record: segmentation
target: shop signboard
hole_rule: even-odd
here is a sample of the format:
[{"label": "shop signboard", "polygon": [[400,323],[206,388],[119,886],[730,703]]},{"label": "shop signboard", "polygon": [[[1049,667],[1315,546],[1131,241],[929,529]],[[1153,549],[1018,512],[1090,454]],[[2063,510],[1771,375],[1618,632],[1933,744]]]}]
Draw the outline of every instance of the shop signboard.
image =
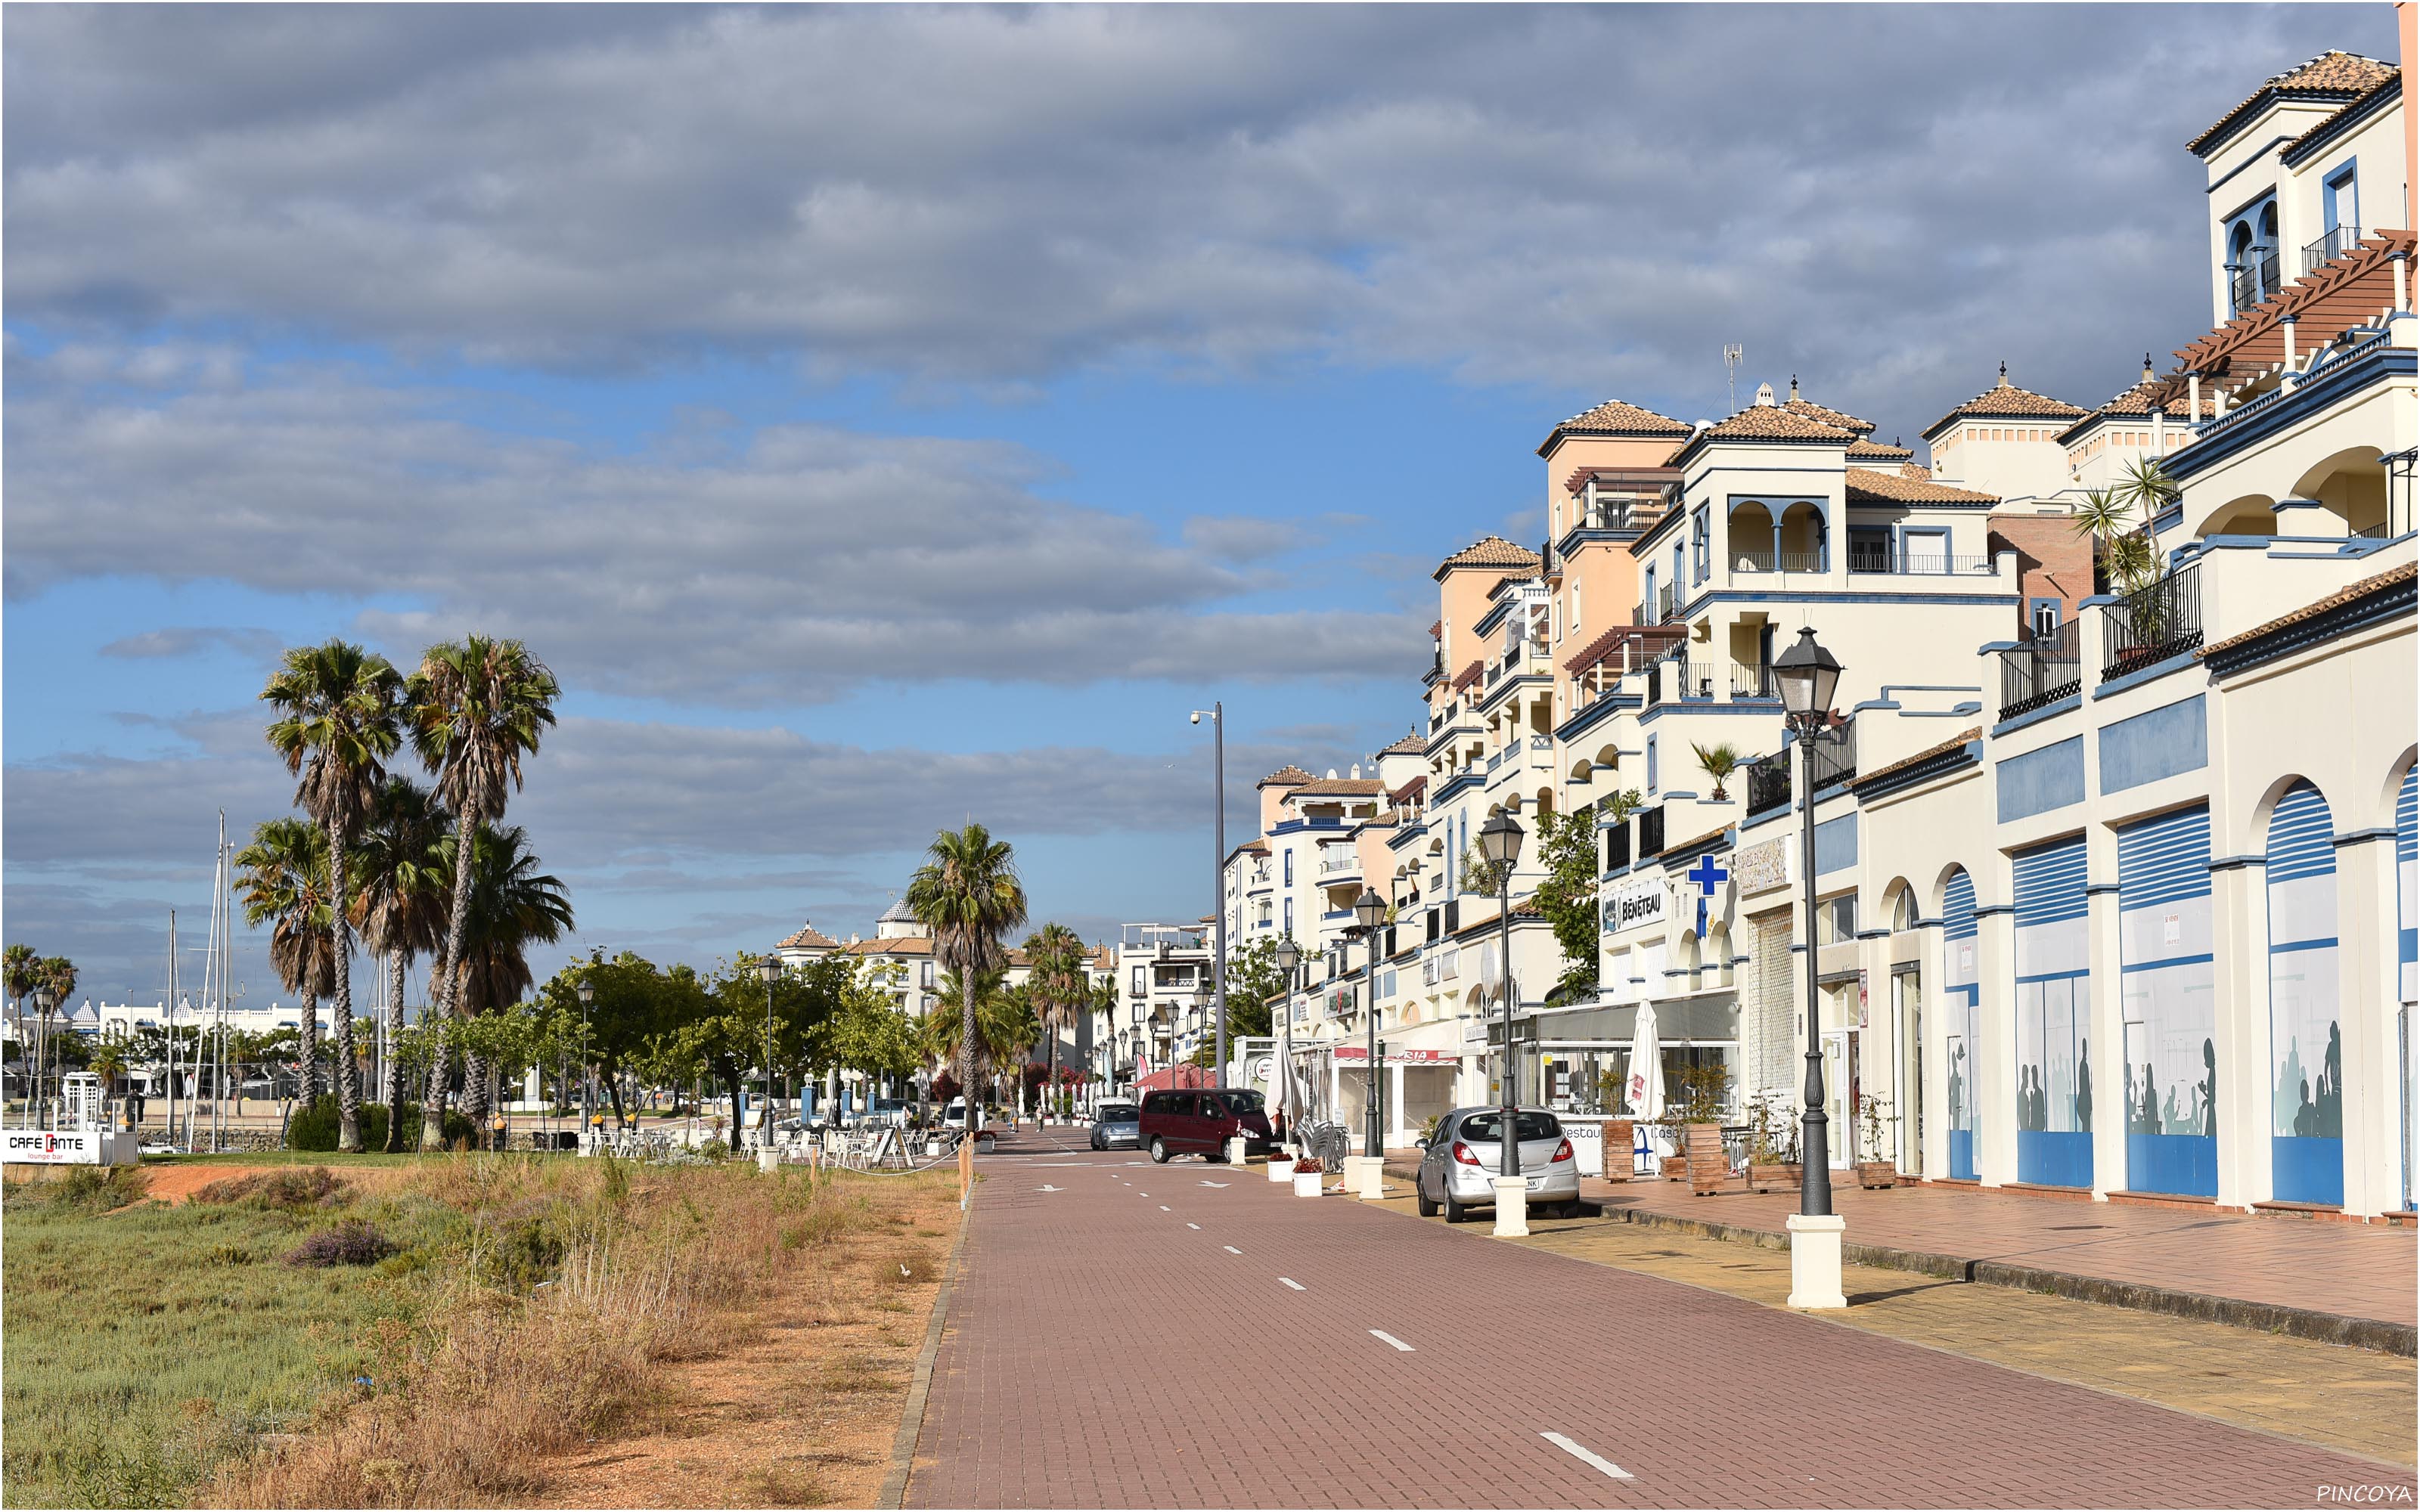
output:
[{"label": "shop signboard", "polygon": [[1604,928],[1606,933],[1618,933],[1636,928],[1665,923],[1669,912],[1669,891],[1661,876],[1625,882],[1611,890],[1604,905]]},{"label": "shop signboard", "polygon": [[[1439,1049],[1389,1049],[1382,1053],[1381,1061],[1388,1064],[1426,1065],[1453,1064],[1458,1057]],[[1368,1053],[1365,1046],[1340,1044],[1334,1049],[1334,1058],[1341,1063],[1359,1063],[1367,1060]]]},{"label": "shop signboard", "polygon": [[74,1165],[101,1165],[112,1163],[113,1134],[105,1131],[84,1130],[69,1131],[12,1130],[6,1132],[6,1162],[15,1164]]}]

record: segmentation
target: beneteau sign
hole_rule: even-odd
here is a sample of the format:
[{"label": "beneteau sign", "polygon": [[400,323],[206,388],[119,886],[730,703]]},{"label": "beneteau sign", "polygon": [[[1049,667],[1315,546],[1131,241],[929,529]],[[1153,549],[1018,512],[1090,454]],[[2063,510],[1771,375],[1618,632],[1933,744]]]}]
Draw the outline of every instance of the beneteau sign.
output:
[{"label": "beneteau sign", "polygon": [[1668,914],[1670,894],[1661,876],[1633,881],[1613,888],[1604,905],[1603,926],[1606,933],[1615,933],[1645,925],[1664,922]]}]

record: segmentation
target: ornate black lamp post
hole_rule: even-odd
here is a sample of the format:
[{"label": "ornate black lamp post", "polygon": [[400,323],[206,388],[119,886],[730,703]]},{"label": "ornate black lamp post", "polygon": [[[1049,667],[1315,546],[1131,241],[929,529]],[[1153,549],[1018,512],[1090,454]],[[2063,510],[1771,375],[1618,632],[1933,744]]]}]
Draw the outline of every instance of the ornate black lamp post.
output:
[{"label": "ornate black lamp post", "polygon": [[759,961],[758,969],[766,988],[767,1011],[765,1040],[765,1111],[760,1118],[761,1144],[769,1146],[772,1141],[771,1115],[774,1104],[773,1088],[774,986],[783,973],[783,964],[778,956],[768,954]]},{"label": "ornate black lamp post", "polygon": [[1513,866],[1526,832],[1509,813],[1500,811],[1487,821],[1481,830],[1480,844],[1485,860],[1497,870],[1499,899],[1499,932],[1504,1005],[1500,1177],[1516,1180],[1520,1175],[1516,1133],[1517,1095],[1515,1048],[1513,1026],[1513,983],[1510,962],[1510,888]]},{"label": "ornate black lamp post", "polygon": [[589,1052],[589,1016],[595,995],[595,985],[583,979],[579,984],[577,990],[582,1011],[582,1068],[583,1073],[580,1128],[582,1138],[586,1138],[591,1131],[593,1078],[590,1072]]},{"label": "ornate black lamp post", "polygon": [[[1293,1009],[1292,1000],[1297,987],[1296,973],[1302,960],[1302,951],[1289,933],[1281,936],[1274,950],[1274,959],[1285,981],[1285,999],[1277,1011],[1285,1015],[1290,1025]],[[1290,1076],[1291,1066],[1281,1065],[1278,1068],[1278,1075]],[[1290,1044],[1290,1038],[1281,1037],[1281,1042]]]},{"label": "ornate black lamp post", "polygon": [[1377,1036],[1377,968],[1381,949],[1380,933],[1387,907],[1386,902],[1373,888],[1365,886],[1353,906],[1357,922],[1353,930],[1368,942],[1370,962],[1368,992],[1365,1001],[1368,1048],[1364,1156],[1380,1158],[1382,1149]]},{"label": "ornate black lamp post", "polygon": [[1807,913],[1806,1063],[1801,1214],[1826,1217],[1832,1212],[1828,1156],[1828,1122],[1819,1030],[1819,995],[1816,979],[1817,884],[1815,859],[1815,743],[1830,720],[1831,704],[1840,673],[1839,663],[1815,640],[1812,628],[1802,628],[1799,640],[1776,659],[1773,671],[1780,686],[1788,720],[1802,748],[1802,883]]}]

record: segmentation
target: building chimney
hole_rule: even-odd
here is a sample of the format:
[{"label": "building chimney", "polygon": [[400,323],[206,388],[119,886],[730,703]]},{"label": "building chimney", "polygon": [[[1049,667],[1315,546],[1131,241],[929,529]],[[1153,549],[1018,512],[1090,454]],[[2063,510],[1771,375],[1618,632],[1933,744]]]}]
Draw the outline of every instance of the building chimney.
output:
[{"label": "building chimney", "polygon": [[1755,393],[1754,406],[1769,408],[1775,406],[1775,393],[1769,382],[1761,382]]}]

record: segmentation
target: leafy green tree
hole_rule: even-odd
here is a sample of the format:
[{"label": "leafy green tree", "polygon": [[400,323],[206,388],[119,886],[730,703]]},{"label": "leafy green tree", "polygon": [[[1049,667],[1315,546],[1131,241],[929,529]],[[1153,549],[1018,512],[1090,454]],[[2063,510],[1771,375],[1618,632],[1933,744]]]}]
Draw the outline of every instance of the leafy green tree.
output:
[{"label": "leafy green tree", "polygon": [[1546,873],[1531,898],[1549,923],[1564,960],[1564,966],[1549,1000],[1566,1002],[1592,995],[1597,987],[1601,924],[1598,903],[1600,868],[1598,832],[1600,823],[1621,824],[1640,806],[1641,796],[1636,789],[1616,793],[1564,815],[1540,815],[1536,853]]},{"label": "leafy green tree", "polygon": [[1276,962],[1276,940],[1266,933],[1231,950],[1225,978],[1231,1036],[1264,1036],[1273,1032],[1272,1000],[1286,990],[1285,977]]},{"label": "leafy green tree", "polygon": [[[704,991],[688,966],[677,966],[668,975],[644,957],[626,951],[609,961],[594,950],[588,960],[566,964],[538,990],[538,1001],[549,1013],[562,1013],[583,1069],[592,1064],[600,1071],[617,1123],[624,1120],[619,1087],[624,1072],[648,1055],[650,1039],[675,1031],[702,1011]],[[584,1015],[584,1052],[577,1049],[582,1039],[583,1011],[577,990],[583,980],[596,990]]]},{"label": "leafy green tree", "polygon": [[327,848],[336,1094],[340,1149],[361,1153],[359,1124],[360,1088],[354,1054],[349,968],[351,921],[346,905],[349,841],[371,811],[384,774],[383,762],[399,748],[403,681],[388,659],[337,638],[323,644],[288,650],[260,695],[280,716],[267,727],[267,740],[299,781],[294,801],[324,829]]},{"label": "leafy green tree", "polygon": [[[416,753],[436,779],[438,790],[457,824],[457,852],[473,849],[473,825],[501,823],[510,793],[523,786],[522,760],[535,753],[544,731],[555,723],[556,679],[519,640],[473,636],[430,647],[406,687],[407,717]],[[440,971],[433,973],[430,1015],[439,1036],[458,1009],[456,964],[461,959],[471,903],[472,869],[457,867]],[[424,1149],[442,1144],[443,1084],[433,1080],[424,1108]],[[432,1073],[442,1076],[442,1056]]]},{"label": "leafy green tree", "polygon": [[[1012,846],[993,840],[983,825],[970,822],[961,831],[939,833],[910,883],[905,901],[929,932],[939,964],[958,975],[961,994],[961,1021],[958,1049],[960,1085],[971,1088],[978,1032],[975,987],[978,973],[1005,965],[1001,934],[1023,927],[1027,918],[1027,897],[1016,872]],[[967,1114],[967,1135],[975,1134],[975,1101],[970,1092]]]}]

